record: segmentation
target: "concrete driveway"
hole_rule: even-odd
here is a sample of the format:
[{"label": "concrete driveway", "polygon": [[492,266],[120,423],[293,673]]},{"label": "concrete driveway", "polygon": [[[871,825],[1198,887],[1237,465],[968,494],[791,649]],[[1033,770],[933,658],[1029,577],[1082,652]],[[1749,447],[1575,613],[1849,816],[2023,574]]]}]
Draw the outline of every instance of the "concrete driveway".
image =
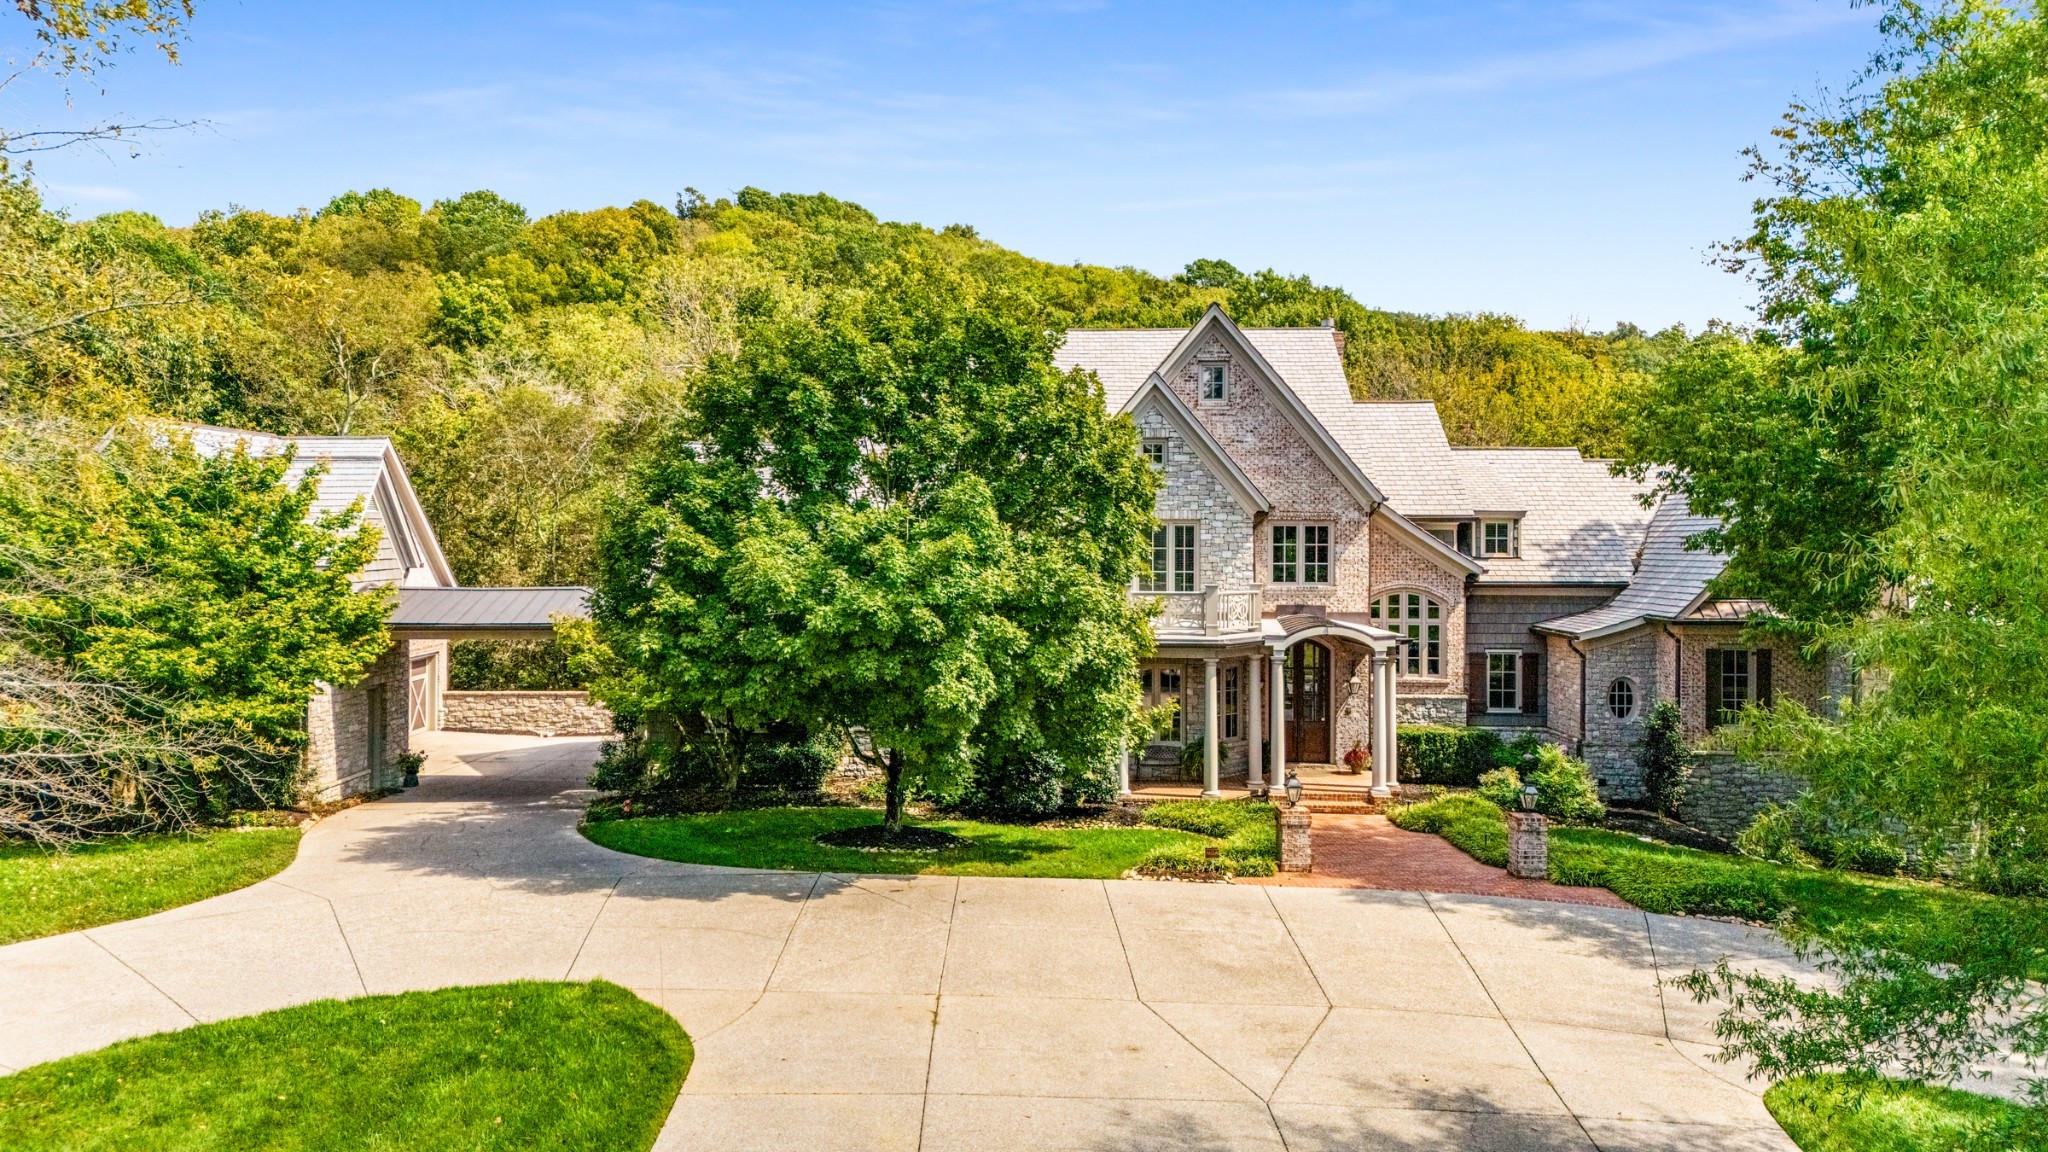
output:
[{"label": "concrete driveway", "polygon": [[663,1149],[1425,1149],[1792,1150],[1740,1073],[1711,1061],[1711,1016],[1658,980],[1727,954],[1771,970],[1795,970],[1772,937],[1723,924],[1608,909],[1470,896],[1138,882],[858,877],[723,870],[622,856],[589,844],[575,829],[595,740],[437,735],[422,786],[399,797],[347,810],[307,834],[296,863],[270,882],[145,919],[0,948],[0,1072],[151,1032],[313,1000],[515,979],[612,979],[671,1011],[694,1038],[698,1058],[658,1146]]}]

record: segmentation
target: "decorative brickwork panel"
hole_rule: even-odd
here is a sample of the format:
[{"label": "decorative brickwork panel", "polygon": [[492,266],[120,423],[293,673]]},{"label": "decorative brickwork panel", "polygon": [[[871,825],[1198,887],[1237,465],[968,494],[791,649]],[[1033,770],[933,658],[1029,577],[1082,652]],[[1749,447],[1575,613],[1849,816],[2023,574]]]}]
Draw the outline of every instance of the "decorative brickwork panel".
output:
[{"label": "decorative brickwork panel", "polygon": [[1547,879],[1547,818],[1541,813],[1515,810],[1507,812],[1508,834],[1508,871],[1511,876],[1528,879]]},{"label": "decorative brickwork panel", "polygon": [[615,732],[612,715],[603,705],[590,700],[586,691],[450,691],[443,698],[443,729],[454,731],[562,736],[605,736]]}]

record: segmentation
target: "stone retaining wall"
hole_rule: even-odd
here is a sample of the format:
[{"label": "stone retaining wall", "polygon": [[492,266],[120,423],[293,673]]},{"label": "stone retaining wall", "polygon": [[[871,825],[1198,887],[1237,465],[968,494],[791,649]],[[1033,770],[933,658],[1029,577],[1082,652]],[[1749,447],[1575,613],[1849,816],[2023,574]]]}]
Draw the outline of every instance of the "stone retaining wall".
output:
[{"label": "stone retaining wall", "polygon": [[615,730],[610,712],[601,705],[590,701],[586,691],[448,691],[442,697],[442,724],[443,730],[494,733],[552,735],[611,735]]},{"label": "stone retaining wall", "polygon": [[1728,840],[1742,831],[1767,804],[1790,802],[1805,791],[1805,783],[1796,777],[1742,761],[1731,752],[1696,752],[1694,769],[1679,813],[1685,823]]}]

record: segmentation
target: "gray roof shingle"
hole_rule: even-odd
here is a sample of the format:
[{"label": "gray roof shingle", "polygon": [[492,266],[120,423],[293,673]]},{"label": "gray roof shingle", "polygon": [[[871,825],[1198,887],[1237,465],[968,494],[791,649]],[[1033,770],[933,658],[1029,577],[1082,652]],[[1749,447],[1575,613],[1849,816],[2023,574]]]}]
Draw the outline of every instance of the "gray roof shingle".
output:
[{"label": "gray roof shingle", "polygon": [[1639,502],[1645,486],[1611,474],[1606,461],[1588,459],[1572,448],[1458,448],[1451,451],[1463,468],[1476,512],[1521,512],[1519,557],[1483,557],[1487,572],[1479,578],[1482,584],[1560,582],[1622,584],[1632,579],[1632,561],[1653,514]]},{"label": "gray roof shingle", "polygon": [[1645,534],[1640,563],[1630,585],[1602,608],[1539,623],[1537,629],[1583,638],[1626,629],[1646,620],[1678,619],[1702,596],[1708,585],[1724,569],[1727,557],[1703,550],[1689,551],[1683,546],[1688,538],[1720,524],[1717,518],[1691,514],[1682,500],[1667,499],[1658,507]]}]

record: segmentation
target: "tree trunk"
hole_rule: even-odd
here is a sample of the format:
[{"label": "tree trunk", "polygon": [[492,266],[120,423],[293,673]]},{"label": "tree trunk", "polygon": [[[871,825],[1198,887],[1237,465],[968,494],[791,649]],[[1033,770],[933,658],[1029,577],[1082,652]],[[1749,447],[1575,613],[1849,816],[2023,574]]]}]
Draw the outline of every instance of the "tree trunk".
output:
[{"label": "tree trunk", "polygon": [[902,823],[903,798],[902,793],[903,764],[900,750],[890,749],[885,764],[885,827],[891,835],[900,830]]}]

